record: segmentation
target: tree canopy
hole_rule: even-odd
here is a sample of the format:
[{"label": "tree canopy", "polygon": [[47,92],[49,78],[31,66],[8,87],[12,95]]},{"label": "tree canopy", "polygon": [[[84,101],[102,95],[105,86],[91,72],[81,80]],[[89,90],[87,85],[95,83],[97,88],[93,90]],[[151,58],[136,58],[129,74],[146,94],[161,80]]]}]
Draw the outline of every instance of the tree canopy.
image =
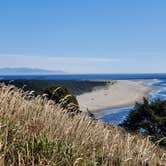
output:
[{"label": "tree canopy", "polygon": [[131,131],[135,131],[140,132],[145,135],[150,135],[152,140],[155,141],[160,140],[160,144],[166,146],[166,101],[156,100],[152,102],[150,102],[145,98],[144,97],[143,103],[136,103],[134,109],[130,111],[129,115],[127,117],[121,125],[122,126],[126,129]]}]

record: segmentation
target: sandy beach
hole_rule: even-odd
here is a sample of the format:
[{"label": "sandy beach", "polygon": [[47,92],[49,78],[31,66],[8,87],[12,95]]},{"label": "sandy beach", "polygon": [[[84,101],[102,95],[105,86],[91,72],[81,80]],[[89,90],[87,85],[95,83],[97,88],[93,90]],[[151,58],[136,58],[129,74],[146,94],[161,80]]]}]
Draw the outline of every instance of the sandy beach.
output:
[{"label": "sandy beach", "polygon": [[143,97],[147,97],[148,93],[151,89],[150,87],[144,85],[145,81],[143,80],[117,80],[113,85],[109,85],[106,87],[101,88],[99,89],[95,89],[94,91],[87,93],[82,94],[78,96],[77,97],[81,110],[85,111],[87,109],[93,112],[99,110],[112,108],[130,105],[134,104],[137,100],[138,101],[142,100]]}]

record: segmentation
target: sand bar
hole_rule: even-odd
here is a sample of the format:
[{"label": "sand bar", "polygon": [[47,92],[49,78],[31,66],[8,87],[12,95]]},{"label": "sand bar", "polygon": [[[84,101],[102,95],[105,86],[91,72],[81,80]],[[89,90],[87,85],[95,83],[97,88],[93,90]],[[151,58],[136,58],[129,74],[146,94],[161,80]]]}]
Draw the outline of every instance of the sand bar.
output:
[{"label": "sand bar", "polygon": [[132,80],[117,80],[113,85],[109,85],[106,87],[102,87],[104,88],[97,89],[91,92],[85,93],[78,96],[77,97],[81,110],[87,110],[87,109],[94,112],[95,111],[105,109],[113,108],[118,107],[131,105],[138,101],[142,100],[143,97],[147,97],[148,95],[148,93],[151,89],[152,88],[144,85],[145,81],[143,80],[136,80],[138,81]]}]

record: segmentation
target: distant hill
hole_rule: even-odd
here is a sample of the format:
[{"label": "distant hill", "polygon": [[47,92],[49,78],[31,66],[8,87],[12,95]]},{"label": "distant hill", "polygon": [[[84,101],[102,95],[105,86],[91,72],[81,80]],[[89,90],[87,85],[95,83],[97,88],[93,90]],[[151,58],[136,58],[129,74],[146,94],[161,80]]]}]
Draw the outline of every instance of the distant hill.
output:
[{"label": "distant hill", "polygon": [[59,74],[65,74],[65,72],[60,70],[54,70],[56,71],[42,69],[34,68],[0,68],[0,75],[44,75]]}]

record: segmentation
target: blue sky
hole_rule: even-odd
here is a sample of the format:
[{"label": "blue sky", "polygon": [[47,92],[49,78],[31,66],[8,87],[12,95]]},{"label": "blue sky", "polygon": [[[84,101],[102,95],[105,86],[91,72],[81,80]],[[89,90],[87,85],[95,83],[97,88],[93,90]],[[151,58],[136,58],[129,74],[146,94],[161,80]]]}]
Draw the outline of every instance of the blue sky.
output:
[{"label": "blue sky", "polygon": [[71,73],[155,73],[166,72],[166,1],[164,0],[69,0],[27,0],[6,0],[0,2],[0,67],[27,67],[42,68],[54,70],[64,70]]}]

